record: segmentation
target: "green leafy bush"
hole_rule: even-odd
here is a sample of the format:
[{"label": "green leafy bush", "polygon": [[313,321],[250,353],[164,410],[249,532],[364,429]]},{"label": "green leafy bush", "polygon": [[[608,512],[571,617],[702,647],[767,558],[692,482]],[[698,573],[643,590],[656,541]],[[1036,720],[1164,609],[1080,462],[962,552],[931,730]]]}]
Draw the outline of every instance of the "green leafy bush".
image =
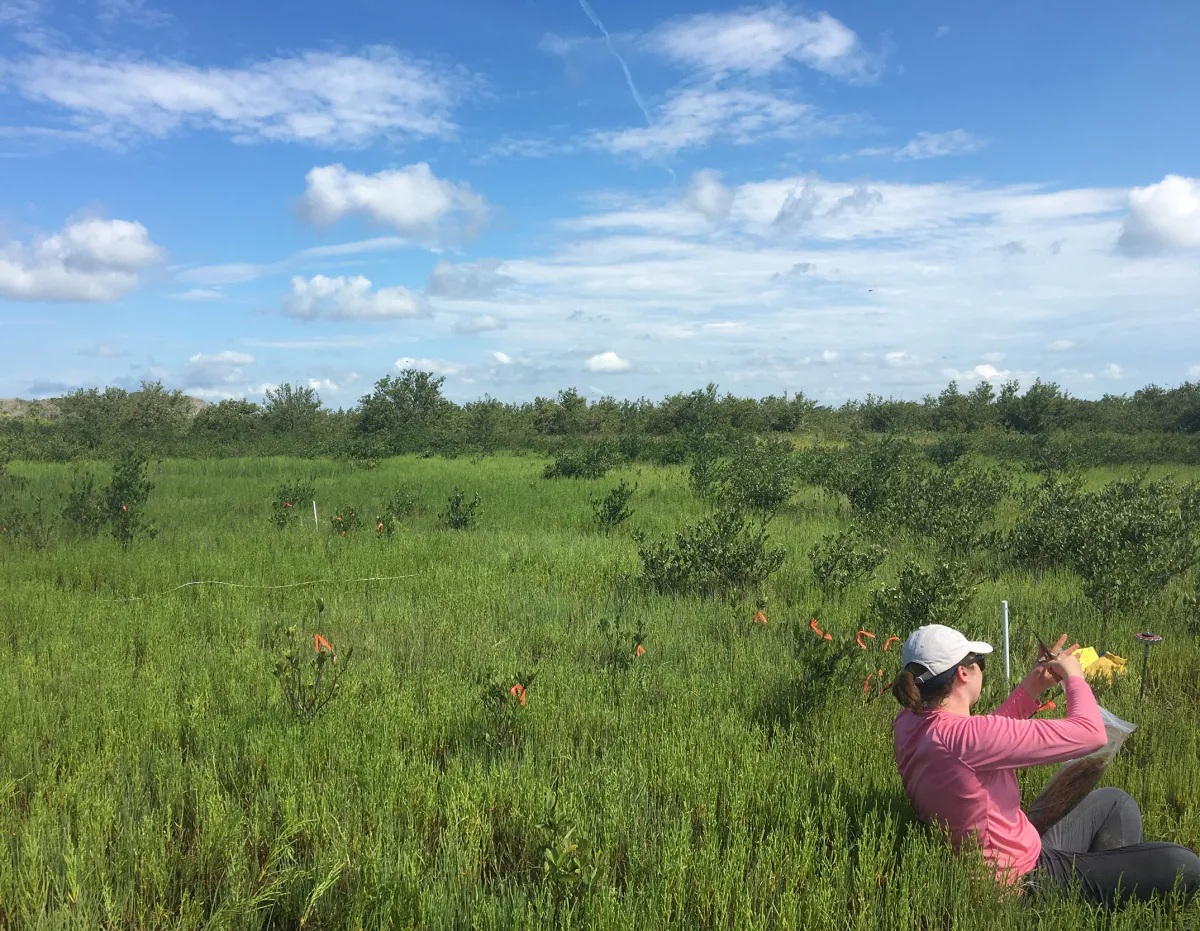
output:
[{"label": "green leafy bush", "polygon": [[968,569],[964,565],[940,561],[930,571],[913,562],[903,568],[895,585],[883,587],[872,594],[869,611],[879,630],[902,635],[926,624],[943,624],[955,627],[975,596],[976,588]]},{"label": "green leafy bush", "polygon": [[439,516],[442,525],[449,529],[460,530],[467,530],[472,528],[477,521],[477,513],[481,503],[480,495],[476,492],[471,499],[467,500],[463,491],[456,487],[447,500],[447,507]]},{"label": "green leafy bush", "polygon": [[783,565],[785,550],[770,546],[766,518],[753,518],[737,507],[719,507],[715,512],[675,533],[670,541],[648,542],[639,535],[637,539],[643,579],[648,586],[663,594],[697,594],[709,597],[738,597],[761,585]]},{"label": "green leafy bush", "polygon": [[724,445],[721,441],[710,438],[698,446],[693,456],[689,477],[692,488],[698,495],[719,505],[773,515],[788,501],[795,490],[798,479],[797,459],[792,441],[783,437],[771,437],[764,440],[749,438],[733,447],[732,455],[722,459],[719,454]]},{"label": "green leafy bush", "polygon": [[610,490],[604,497],[591,499],[591,505],[595,522],[601,531],[610,532],[618,528],[630,518],[633,512],[628,506],[637,486],[629,486],[623,479],[619,484]]},{"label": "green leafy bush", "polygon": [[90,471],[75,478],[68,493],[62,514],[63,519],[68,527],[84,537],[95,537],[103,530],[107,518],[104,491],[97,485],[96,478]]},{"label": "green leafy bush", "polygon": [[546,466],[542,476],[547,479],[558,478],[579,478],[593,480],[601,478],[609,471],[620,463],[620,452],[611,442],[598,442],[578,445],[559,452],[554,461]]},{"label": "green leafy bush", "polygon": [[286,706],[303,723],[309,723],[340,694],[341,681],[354,652],[350,648],[342,659],[323,638],[315,635],[313,655],[306,660],[307,645],[297,639],[297,629],[294,625],[286,630],[287,644],[276,662],[274,672]]},{"label": "green leafy bush", "polygon": [[813,546],[809,554],[814,576],[823,591],[840,595],[851,585],[872,576],[887,557],[887,548],[870,541],[864,541],[860,532],[854,528],[846,531],[829,535]]},{"label": "green leafy bush", "polygon": [[157,532],[150,524],[145,514],[145,507],[154,485],[146,476],[147,459],[143,454],[131,451],[124,454],[115,465],[112,478],[104,493],[104,505],[106,520],[114,539],[125,549],[138,537],[153,537]]},{"label": "green leafy bush", "polygon": [[339,536],[344,536],[361,528],[362,518],[358,510],[351,506],[344,506],[336,509],[331,517],[331,529]]},{"label": "green leafy bush", "polygon": [[292,524],[298,517],[302,517],[307,508],[316,497],[315,486],[312,481],[297,480],[278,484],[273,494],[271,507],[272,519],[276,527],[282,529]]},{"label": "green leafy bush", "polygon": [[1084,490],[1081,477],[1053,473],[1025,499],[1025,512],[1006,541],[1008,552],[1020,564],[1041,569],[1056,567],[1068,568],[1080,577],[1085,594],[1102,613],[1125,613],[1144,606],[1177,577],[1195,565],[1199,556],[1195,512],[1197,495],[1194,485],[1183,488],[1166,479],[1146,483],[1144,474],[1115,481],[1094,492]]}]

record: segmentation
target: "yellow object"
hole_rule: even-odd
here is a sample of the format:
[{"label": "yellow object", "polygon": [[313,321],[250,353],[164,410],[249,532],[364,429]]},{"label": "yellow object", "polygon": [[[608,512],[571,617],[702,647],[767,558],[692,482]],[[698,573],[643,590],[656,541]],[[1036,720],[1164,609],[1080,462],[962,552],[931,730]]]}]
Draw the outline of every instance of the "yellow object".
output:
[{"label": "yellow object", "polygon": [[1083,669],[1087,669],[1099,659],[1099,655],[1095,649],[1091,647],[1087,647],[1078,651],[1075,655]]},{"label": "yellow object", "polygon": [[1125,672],[1126,660],[1114,654],[1106,653],[1085,667],[1085,678],[1089,680],[1103,679],[1110,685],[1116,677],[1123,676]]}]

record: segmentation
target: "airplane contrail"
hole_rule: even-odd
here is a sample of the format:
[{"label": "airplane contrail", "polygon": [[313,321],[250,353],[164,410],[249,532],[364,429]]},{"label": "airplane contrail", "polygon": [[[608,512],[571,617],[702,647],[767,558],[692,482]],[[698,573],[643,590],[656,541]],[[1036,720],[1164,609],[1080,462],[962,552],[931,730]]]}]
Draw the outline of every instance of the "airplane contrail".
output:
[{"label": "airplane contrail", "polygon": [[635,102],[649,126],[653,126],[653,120],[641,95],[636,87],[630,70],[625,61],[613,44],[611,36],[594,10],[586,0],[579,0],[579,5],[602,34],[609,50],[619,63],[623,71],[627,85]]}]

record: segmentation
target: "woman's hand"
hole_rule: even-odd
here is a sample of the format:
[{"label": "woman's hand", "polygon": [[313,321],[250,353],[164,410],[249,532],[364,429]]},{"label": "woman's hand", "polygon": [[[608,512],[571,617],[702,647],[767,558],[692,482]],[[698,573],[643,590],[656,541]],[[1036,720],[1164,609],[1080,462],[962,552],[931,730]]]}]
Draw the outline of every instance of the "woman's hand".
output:
[{"label": "woman's hand", "polygon": [[1063,649],[1068,637],[1064,633],[1050,651],[1049,656],[1039,655],[1039,659],[1023,681],[1022,686],[1031,697],[1037,701],[1044,692],[1071,675],[1082,675],[1082,668],[1073,654],[1081,647],[1078,643]]}]

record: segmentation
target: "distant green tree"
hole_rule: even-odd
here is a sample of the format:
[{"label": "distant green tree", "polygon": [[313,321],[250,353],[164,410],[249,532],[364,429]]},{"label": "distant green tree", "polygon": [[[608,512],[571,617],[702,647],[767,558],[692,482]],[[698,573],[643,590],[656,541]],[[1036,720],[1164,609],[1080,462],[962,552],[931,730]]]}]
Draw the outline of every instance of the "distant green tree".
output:
[{"label": "distant green tree", "polygon": [[373,392],[360,400],[357,433],[359,437],[381,453],[391,455],[422,450],[428,446],[438,419],[454,406],[440,394],[445,378],[426,371],[406,369],[397,376],[386,376],[375,383]]},{"label": "distant green tree", "polygon": [[316,425],[321,413],[321,400],[314,389],[304,386],[294,386],[286,382],[275,389],[266,389],[261,416],[262,424],[269,432],[280,435],[302,435],[310,433]]}]

